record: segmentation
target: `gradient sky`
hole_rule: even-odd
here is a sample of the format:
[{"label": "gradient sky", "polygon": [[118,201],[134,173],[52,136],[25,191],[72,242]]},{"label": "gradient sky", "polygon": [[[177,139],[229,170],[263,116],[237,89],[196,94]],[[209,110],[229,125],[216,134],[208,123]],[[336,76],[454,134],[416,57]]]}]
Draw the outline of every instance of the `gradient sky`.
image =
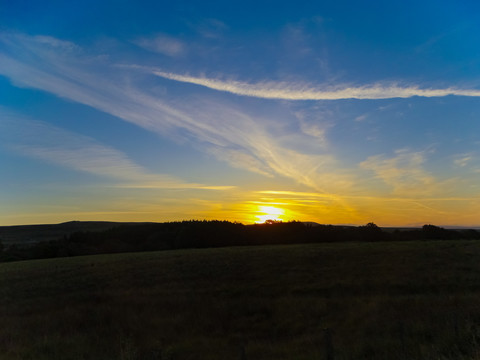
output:
[{"label": "gradient sky", "polygon": [[223,1],[64,1],[0,0],[0,225],[54,223],[73,220],[166,221],[189,219],[221,219],[251,223],[269,219],[313,221],[329,224],[363,224],[372,221],[382,226],[441,225],[480,226],[480,4],[476,1],[337,1],[333,2]]}]

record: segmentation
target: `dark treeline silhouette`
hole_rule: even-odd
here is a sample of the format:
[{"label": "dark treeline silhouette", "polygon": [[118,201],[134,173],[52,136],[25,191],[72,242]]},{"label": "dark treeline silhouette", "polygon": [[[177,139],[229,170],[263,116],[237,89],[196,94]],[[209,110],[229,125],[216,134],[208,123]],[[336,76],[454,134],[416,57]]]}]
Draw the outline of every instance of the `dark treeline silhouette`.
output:
[{"label": "dark treeline silhouette", "polygon": [[369,223],[363,226],[310,225],[299,222],[281,222],[270,220],[264,224],[246,225],[224,221],[195,221],[160,223],[122,224],[103,231],[78,231],[57,240],[40,242],[33,244],[3,246],[0,240],[0,261],[9,261],[99,254],[164,250],[252,245],[287,244],[357,241],[439,240],[464,239],[480,239],[480,232],[475,230],[456,230],[446,229],[432,225],[425,225],[420,229],[385,231],[373,223]]}]

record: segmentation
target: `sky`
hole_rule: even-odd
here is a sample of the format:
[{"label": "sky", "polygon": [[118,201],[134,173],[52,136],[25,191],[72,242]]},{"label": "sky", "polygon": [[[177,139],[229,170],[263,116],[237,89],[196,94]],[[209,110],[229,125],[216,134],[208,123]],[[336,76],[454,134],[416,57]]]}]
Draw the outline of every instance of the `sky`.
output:
[{"label": "sky", "polygon": [[0,0],[0,225],[55,223],[76,220],[126,221],[229,220],[248,224],[269,219],[311,221],[326,224],[365,224],[372,221],[381,226],[413,226],[432,224],[443,226],[480,226],[480,4],[476,1],[294,1],[164,1],[98,0],[66,1]]}]

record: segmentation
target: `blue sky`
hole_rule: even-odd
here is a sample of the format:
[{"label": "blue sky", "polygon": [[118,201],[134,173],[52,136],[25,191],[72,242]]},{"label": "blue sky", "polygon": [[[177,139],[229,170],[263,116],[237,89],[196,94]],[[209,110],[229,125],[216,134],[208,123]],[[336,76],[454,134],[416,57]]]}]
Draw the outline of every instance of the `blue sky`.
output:
[{"label": "blue sky", "polygon": [[243,2],[21,1],[0,1],[0,224],[53,223],[72,220],[165,221],[188,219],[225,219],[249,223],[270,218],[340,224],[364,224],[372,220],[380,225],[479,225],[480,201],[479,121],[480,107],[480,5],[473,1],[373,2],[366,4],[350,1],[314,5],[309,2]]}]

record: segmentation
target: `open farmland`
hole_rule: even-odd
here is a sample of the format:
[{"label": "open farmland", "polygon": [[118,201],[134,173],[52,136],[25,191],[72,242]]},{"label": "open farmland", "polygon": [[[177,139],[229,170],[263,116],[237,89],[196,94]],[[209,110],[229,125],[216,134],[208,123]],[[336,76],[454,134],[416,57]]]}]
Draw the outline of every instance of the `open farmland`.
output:
[{"label": "open farmland", "polygon": [[480,241],[443,241],[427,241],[317,244],[240,247],[103,255],[25,261],[0,264],[0,359],[313,359],[391,359],[480,359]]}]

